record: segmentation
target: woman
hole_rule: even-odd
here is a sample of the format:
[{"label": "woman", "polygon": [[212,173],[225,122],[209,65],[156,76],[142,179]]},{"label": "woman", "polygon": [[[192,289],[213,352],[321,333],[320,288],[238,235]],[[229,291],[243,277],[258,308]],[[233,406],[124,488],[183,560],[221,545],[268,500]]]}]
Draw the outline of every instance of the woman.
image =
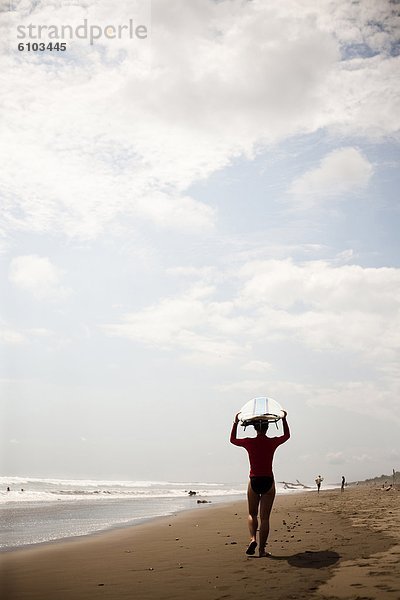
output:
[{"label": "woman", "polygon": [[260,515],[259,550],[259,557],[267,556],[265,549],[269,533],[269,520],[276,492],[272,467],[273,458],[276,448],[290,438],[290,430],[286,419],[287,413],[284,411],[282,436],[270,438],[265,435],[268,429],[268,422],[262,421],[255,423],[254,427],[257,433],[257,437],[237,439],[238,414],[236,414],[231,433],[230,442],[235,445],[244,447],[248,452],[250,464],[250,479],[247,492],[249,513],[248,522],[251,539],[245,554],[254,555],[257,545],[258,511]]}]

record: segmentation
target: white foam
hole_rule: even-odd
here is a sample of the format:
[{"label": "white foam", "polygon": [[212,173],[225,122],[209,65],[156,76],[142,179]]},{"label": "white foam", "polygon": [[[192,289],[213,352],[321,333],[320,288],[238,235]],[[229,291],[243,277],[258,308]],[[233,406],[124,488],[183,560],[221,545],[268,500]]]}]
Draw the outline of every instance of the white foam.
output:
[{"label": "white foam", "polygon": [[[63,479],[26,477],[0,477],[0,504],[15,502],[54,502],[62,501],[67,502],[94,499],[165,498],[178,498],[187,496],[190,490],[196,491],[198,496],[228,496],[244,493],[245,485],[233,486],[225,484],[213,483],[153,481],[128,481]],[[10,492],[6,491],[9,486]]]}]

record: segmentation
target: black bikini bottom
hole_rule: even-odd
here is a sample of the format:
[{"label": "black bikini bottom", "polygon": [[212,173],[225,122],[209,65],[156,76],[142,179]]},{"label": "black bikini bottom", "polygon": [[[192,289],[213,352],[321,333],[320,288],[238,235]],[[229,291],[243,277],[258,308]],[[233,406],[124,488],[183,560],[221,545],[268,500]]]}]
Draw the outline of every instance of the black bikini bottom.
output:
[{"label": "black bikini bottom", "polygon": [[257,494],[263,494],[268,492],[272,487],[274,483],[274,478],[269,476],[251,476],[250,481],[252,490]]}]

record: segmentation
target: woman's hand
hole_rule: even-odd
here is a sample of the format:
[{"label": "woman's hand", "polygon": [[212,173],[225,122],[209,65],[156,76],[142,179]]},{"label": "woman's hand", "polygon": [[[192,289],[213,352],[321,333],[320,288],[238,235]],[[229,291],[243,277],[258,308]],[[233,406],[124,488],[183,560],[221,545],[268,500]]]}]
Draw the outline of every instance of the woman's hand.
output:
[{"label": "woman's hand", "polygon": [[240,412],[236,414],[234,419],[234,423],[236,424],[239,423],[239,416]]},{"label": "woman's hand", "polygon": [[285,419],[287,415],[287,411],[283,410],[284,415],[283,416],[282,418]]}]

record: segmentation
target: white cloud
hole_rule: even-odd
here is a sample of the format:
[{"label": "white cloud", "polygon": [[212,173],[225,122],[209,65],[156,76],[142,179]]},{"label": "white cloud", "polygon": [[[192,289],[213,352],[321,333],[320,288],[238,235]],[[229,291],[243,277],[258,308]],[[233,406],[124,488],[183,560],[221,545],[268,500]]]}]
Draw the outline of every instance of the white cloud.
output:
[{"label": "white cloud", "polygon": [[[239,391],[256,394],[267,387],[270,396],[301,399],[309,404],[335,407],[346,412],[356,410],[376,417],[376,401],[380,404],[379,418],[398,418],[397,398],[399,391],[398,365],[400,358],[400,333],[399,308],[400,270],[393,268],[365,268],[355,265],[344,265],[322,261],[295,262],[291,260],[250,261],[234,273],[227,271],[221,273],[221,289],[216,275],[213,286],[205,285],[202,277],[208,278],[208,271],[199,270],[199,282],[180,294],[166,298],[140,311],[126,313],[119,322],[103,325],[105,334],[131,339],[138,343],[179,352],[181,356],[202,365],[228,360],[234,369],[251,371],[257,375],[254,379],[240,379],[221,384],[220,391]],[[322,355],[343,357],[368,374],[368,378],[341,379],[340,373],[335,373],[336,383],[298,382],[294,379],[290,382],[275,380],[280,369],[291,370],[284,357],[271,354],[270,345],[275,344],[289,344],[293,352],[302,353],[303,349],[320,360]],[[273,356],[273,366],[263,358]]]},{"label": "white cloud", "polygon": [[254,316],[254,330],[264,335],[275,334],[288,339],[293,336],[315,349],[347,349],[374,360],[378,358],[391,362],[397,354],[400,345],[399,326],[399,297],[400,270],[395,268],[366,268],[356,265],[334,266],[325,261],[311,261],[297,264],[290,260],[284,261],[253,261],[244,266],[241,272],[243,284],[236,304],[246,310],[251,308]]},{"label": "white cloud", "polygon": [[43,328],[31,328],[20,330],[14,329],[8,326],[2,325],[4,326],[0,326],[0,343],[7,345],[16,345],[27,344],[36,339],[43,339],[51,337],[53,334],[53,332],[47,329]]},{"label": "white cloud", "polygon": [[336,264],[341,264],[349,262],[352,262],[358,257],[353,249],[349,248],[340,252],[336,255],[334,261],[335,259]]},{"label": "white cloud", "polygon": [[346,462],[346,458],[343,452],[338,451],[340,452],[332,452],[328,453],[326,457],[329,464],[343,464]]},{"label": "white cloud", "polygon": [[138,214],[149,219],[158,226],[169,228],[175,228],[185,231],[198,231],[211,229],[213,227],[216,213],[214,209],[188,196],[182,196],[172,197],[165,194],[157,193],[152,195],[138,200],[137,205]]},{"label": "white cloud", "polygon": [[272,366],[269,362],[258,360],[252,360],[243,365],[242,368],[244,370],[262,373],[266,372],[271,370]]},{"label": "white cloud", "polygon": [[13,345],[17,345],[25,343],[27,340],[23,334],[18,331],[8,328],[0,327],[0,343],[8,344]]},{"label": "white cloud", "polygon": [[136,313],[129,313],[124,315],[122,323],[105,325],[101,328],[109,335],[125,337],[151,346],[155,346],[166,349],[176,348],[185,352],[187,360],[194,360],[198,362],[223,361],[231,360],[243,352],[243,348],[234,339],[236,332],[246,326],[239,320],[230,318],[232,307],[230,303],[214,302],[209,298],[215,290],[211,287],[199,285],[191,288],[180,296],[163,299],[157,304]]},{"label": "white cloud", "polygon": [[356,412],[381,420],[388,420],[400,422],[400,413],[397,401],[398,396],[400,392],[400,378],[393,379],[382,376],[374,380],[368,380],[345,382],[341,382],[338,377],[337,382],[330,387],[318,386],[314,386],[308,390],[308,398],[307,403],[311,406],[333,406],[344,414],[348,412]]},{"label": "white cloud", "polygon": [[[9,74],[3,96],[11,110],[4,126],[1,182],[5,191],[4,219],[9,230],[51,231],[89,240],[116,228],[137,226],[137,221],[148,220],[161,227],[202,232],[216,222],[213,208],[188,196],[188,186],[222,168],[239,155],[252,156],[258,147],[324,128],[375,137],[392,134],[400,126],[398,60],[386,52],[395,35],[389,21],[394,8],[384,2],[378,7],[349,8],[346,2],[301,2],[267,4],[263,1],[214,1],[155,0],[152,5],[151,63],[149,59],[150,44],[110,40],[90,47],[86,42],[72,43],[68,61],[50,55],[46,61],[32,61],[22,53],[3,53],[2,66]],[[63,22],[81,22],[84,17],[100,22],[115,22],[115,2],[89,0],[84,6],[58,7],[56,13]],[[25,8],[6,15],[13,25],[34,19],[45,24],[55,17],[54,7],[44,3],[26,3]],[[372,44],[381,53],[371,58],[340,60],[341,44],[361,41]],[[354,174],[346,174],[348,182],[361,182],[368,166],[353,159]],[[131,16],[131,2],[118,3],[118,18],[122,21]],[[380,33],[370,23],[383,21]]]},{"label": "white cloud", "polygon": [[54,332],[48,329],[44,328],[31,328],[26,330],[26,334],[35,338],[48,338],[52,336],[53,336]]},{"label": "white cloud", "polygon": [[369,161],[355,148],[351,147],[336,149],[323,158],[318,167],[307,172],[293,182],[289,189],[289,193],[295,196],[297,200],[302,198],[307,206],[314,204],[322,203],[333,196],[343,196],[366,187],[373,172],[373,168]]},{"label": "white cloud", "polygon": [[363,453],[365,454],[357,455],[353,456],[352,459],[357,462],[362,463],[371,463],[373,460],[373,458],[367,454]]},{"label": "white cloud", "polygon": [[56,300],[64,298],[70,294],[70,290],[62,284],[63,272],[60,268],[54,265],[48,257],[33,255],[24,255],[12,259],[9,270],[9,279],[15,286],[21,290],[29,293],[39,300]]},{"label": "white cloud", "polygon": [[248,398],[260,396],[261,390],[265,390],[267,384],[267,380],[259,379],[245,379],[243,380],[235,381],[224,384],[220,384],[216,387],[219,392],[223,392],[231,394],[233,392],[237,392],[245,394]]},{"label": "white cloud", "polygon": [[167,269],[166,272],[170,275],[177,277],[186,278],[195,278],[200,279],[208,282],[209,280],[214,281],[220,275],[216,267],[208,266],[210,267],[201,267],[199,268],[191,266],[187,267],[181,267],[172,267]]},{"label": "white cloud", "polygon": [[[214,340],[221,339],[245,348],[256,344],[260,338],[269,339],[294,340],[319,352],[323,350],[355,352],[360,358],[386,368],[395,363],[400,347],[399,303],[400,270],[393,268],[366,268],[356,265],[338,265],[323,261],[312,261],[297,263],[291,260],[250,261],[235,273],[222,273],[220,278],[224,285],[229,281],[236,287],[227,299],[215,299],[219,289],[217,284],[210,286],[201,281],[179,295],[162,299],[156,304],[138,312],[124,314],[123,323],[105,325],[104,330],[113,335],[121,335],[144,343],[168,348],[180,345],[189,348],[198,335],[207,335]],[[243,368],[256,370],[268,367],[268,363],[249,356]]]}]

